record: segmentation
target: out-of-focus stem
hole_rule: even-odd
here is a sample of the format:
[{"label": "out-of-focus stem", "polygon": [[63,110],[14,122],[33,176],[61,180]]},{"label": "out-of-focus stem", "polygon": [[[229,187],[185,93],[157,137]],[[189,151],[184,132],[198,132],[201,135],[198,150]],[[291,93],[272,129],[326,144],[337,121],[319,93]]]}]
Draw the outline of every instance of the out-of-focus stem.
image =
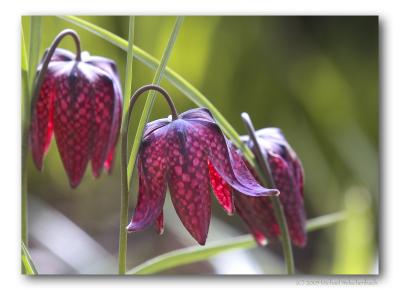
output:
[{"label": "out-of-focus stem", "polygon": [[[271,199],[275,216],[281,231],[281,239],[285,262],[288,274],[290,275],[294,274],[295,269],[292,248],[289,234],[286,220],[282,206],[278,196],[272,196]],[[249,137],[252,141],[254,145],[256,159],[261,167],[261,177],[265,186],[268,187],[277,188],[274,181],[272,177],[271,170],[268,162],[263,154],[255,133],[254,127],[248,114],[246,113],[242,113],[242,118],[249,134]]]},{"label": "out-of-focus stem", "polygon": [[[120,216],[119,239],[118,269],[120,275],[125,274],[126,270],[127,239],[127,233],[125,229],[126,225],[128,222],[129,194],[129,190],[127,182],[127,150],[126,146],[121,146],[121,153],[122,157],[121,162],[121,203]],[[133,55],[132,51],[134,40],[134,26],[135,20],[134,16],[130,16],[129,21],[129,28],[128,45],[125,83],[123,105],[123,118],[125,121],[125,117],[130,104],[129,98],[131,94],[132,80],[132,71]],[[127,127],[124,121],[121,132],[122,136],[122,144],[126,144],[127,134]]]}]

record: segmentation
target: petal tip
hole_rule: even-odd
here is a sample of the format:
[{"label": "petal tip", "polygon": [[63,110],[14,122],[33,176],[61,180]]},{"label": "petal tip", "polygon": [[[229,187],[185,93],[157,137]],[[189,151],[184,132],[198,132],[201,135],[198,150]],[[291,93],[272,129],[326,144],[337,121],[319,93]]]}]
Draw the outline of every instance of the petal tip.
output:
[{"label": "petal tip", "polygon": [[135,224],[135,223],[130,222],[128,226],[127,225],[126,229],[128,233],[132,233],[138,230],[136,229]]},{"label": "petal tip", "polygon": [[268,243],[266,238],[264,234],[263,234],[257,230],[254,230],[253,233],[253,237],[254,237],[256,241],[259,246],[266,246],[267,244]]},{"label": "petal tip", "polygon": [[204,246],[206,242],[206,237],[203,241],[203,239],[201,240],[197,240],[197,242],[198,242],[200,246]]}]

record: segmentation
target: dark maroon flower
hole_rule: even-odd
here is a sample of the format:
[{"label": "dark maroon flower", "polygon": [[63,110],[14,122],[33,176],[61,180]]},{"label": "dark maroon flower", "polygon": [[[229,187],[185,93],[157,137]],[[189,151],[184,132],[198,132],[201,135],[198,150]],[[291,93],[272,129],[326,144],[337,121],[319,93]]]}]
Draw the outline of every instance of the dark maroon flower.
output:
[{"label": "dark maroon flower", "polygon": [[[287,222],[289,233],[293,244],[299,247],[305,246],[307,239],[305,227],[306,218],[303,200],[303,171],[301,163],[293,149],[290,146],[279,129],[275,128],[267,128],[256,131],[257,139],[260,145],[262,152],[269,164],[274,182],[276,187],[280,192],[279,198],[282,204]],[[280,235],[280,228],[275,217],[271,199],[268,197],[262,197],[256,198],[239,194],[234,194],[234,203],[236,211],[247,225],[259,245],[265,245],[267,239],[272,240],[276,238]],[[253,141],[247,136],[243,136],[242,140],[254,151]],[[221,189],[229,190],[229,185],[219,180]],[[252,170],[254,176],[258,179],[256,173]]]},{"label": "dark maroon flower", "polygon": [[139,194],[135,212],[130,223],[127,228],[129,232],[139,231],[153,224],[158,232],[163,232],[163,217],[162,210],[168,185],[174,207],[184,226],[200,245],[204,245],[207,237],[211,214],[211,205],[210,182],[213,187],[217,200],[230,215],[233,211],[232,190],[222,190],[216,180],[223,180],[239,193],[248,196],[257,197],[277,194],[276,190],[265,188],[259,185],[231,143],[226,138],[207,109],[202,108],[190,110],[180,115],[177,120],[165,119],[157,120],[148,124],[145,128],[143,138],[138,156]]},{"label": "dark maroon flower", "polygon": [[[275,185],[280,192],[280,200],[282,204],[287,222],[289,233],[293,244],[299,247],[305,246],[307,239],[306,231],[305,227],[306,223],[306,217],[303,199],[303,177],[304,175],[301,162],[278,128],[267,128],[256,131],[257,139],[260,145],[262,152],[269,164]],[[238,213],[248,226],[256,239],[261,245],[266,238],[273,239],[280,235],[280,229],[275,218],[271,200],[263,197],[256,199],[241,195],[235,195],[235,206]],[[253,143],[247,136],[241,137],[249,146],[254,152]]]},{"label": "dark maroon flower", "polygon": [[35,165],[40,171],[43,166],[43,159],[46,154],[54,131],[55,137],[64,167],[68,175],[71,187],[75,188],[80,182],[85,172],[88,162],[91,161],[93,174],[96,178],[105,167],[107,171],[111,171],[114,150],[118,137],[121,120],[122,107],[121,90],[116,65],[112,60],[96,56],[89,56],[88,52],[83,52],[79,58],[67,50],[56,48],[47,67],[43,64],[46,59],[49,49],[45,54],[38,68],[38,77],[44,65],[44,73],[37,96],[32,105],[32,115],[30,131],[30,144]]}]

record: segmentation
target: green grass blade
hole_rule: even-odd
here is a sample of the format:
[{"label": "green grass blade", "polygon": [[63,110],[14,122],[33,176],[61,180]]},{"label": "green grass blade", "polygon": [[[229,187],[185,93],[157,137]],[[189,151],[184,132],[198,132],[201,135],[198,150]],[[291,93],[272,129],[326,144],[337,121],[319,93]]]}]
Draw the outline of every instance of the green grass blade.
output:
[{"label": "green grass blade", "polygon": [[338,213],[334,213],[325,215],[318,217],[312,219],[307,222],[307,231],[310,232],[325,228],[329,226],[345,220],[347,216],[346,212],[336,212]]},{"label": "green grass blade", "polygon": [[226,251],[238,249],[248,249],[256,247],[256,243],[250,235],[240,236],[241,237],[232,238],[226,241],[214,242],[209,243],[207,246],[194,246],[170,252],[159,256],[147,261],[144,263],[127,272],[127,274],[152,274],[176,267],[200,261],[202,261]]},{"label": "green grass blade", "polygon": [[[127,186],[126,165],[126,157],[125,155],[121,162],[121,205],[120,216],[119,239],[118,266],[118,274],[124,274],[126,270],[127,237],[127,232],[125,228],[128,221],[129,195],[129,191]],[[135,20],[134,16],[129,16],[129,27],[128,46],[126,66],[125,83],[123,103],[123,112],[122,119],[125,123],[125,116],[129,108],[130,99],[132,84],[132,70],[133,56],[132,49],[134,41],[134,30]],[[121,149],[121,153],[125,151],[126,148],[122,147]],[[125,124],[122,124],[121,132],[124,128]]]},{"label": "green grass blade", "polygon": [[21,243],[21,259],[23,267],[24,271],[25,269],[25,274],[30,275],[37,275],[37,271],[32,260],[28,250],[25,245],[23,241]]},{"label": "green grass blade", "polygon": [[123,115],[125,115],[127,110],[129,106],[129,99],[131,95],[132,81],[132,69],[133,57],[133,53],[132,49],[134,41],[135,17],[134,16],[130,16],[129,19],[129,36],[128,41],[127,60],[126,64],[125,83],[124,93],[123,106]]},{"label": "green grass blade", "polygon": [[[217,242],[212,242],[204,246],[194,246],[169,252],[149,260],[127,272],[127,274],[132,274],[139,275],[159,273],[159,272],[179,266],[186,265],[192,263],[206,260],[221,253],[237,249],[248,249],[255,248],[257,245],[252,236],[249,234]],[[346,214],[343,212],[334,213],[312,219],[307,222],[307,232],[311,232],[320,229],[333,225],[346,219]]]},{"label": "green grass blade", "polygon": [[21,26],[21,77],[22,83],[21,110],[21,167],[21,237],[24,242],[27,242],[28,237],[27,230],[27,168],[26,163],[28,152],[28,128],[30,111],[29,104],[29,88],[28,65],[28,61],[25,42],[24,35],[23,31]]},{"label": "green grass blade", "polygon": [[42,20],[41,16],[31,16],[30,27],[31,29],[30,33],[29,56],[29,68],[28,72],[29,80],[29,90],[31,93],[34,80],[36,74],[36,70],[39,60],[40,49],[41,41],[41,28]]},{"label": "green grass blade", "polygon": [[[137,155],[141,141],[143,133],[144,128],[149,118],[155,99],[155,91],[150,91],[146,100],[139,123],[137,127],[136,134],[134,139],[130,156],[128,164],[127,172],[128,180],[128,188],[130,188],[130,184],[132,179],[134,167]],[[176,21],[167,45],[162,56],[161,61],[157,69],[152,83],[158,85],[159,85],[164,74],[166,66],[171,54],[174,45],[180,29],[182,25],[184,20],[184,16],[178,16]]]},{"label": "green grass blade", "polygon": [[[209,100],[196,88],[184,78],[173,70],[167,67],[165,68],[165,78],[187,97],[197,105],[201,107],[207,107],[212,113],[221,128],[227,136],[237,147],[241,149],[249,163],[254,167],[256,165],[254,156],[250,149],[241,142],[239,134],[236,131],[225,118]],[[94,24],[74,16],[58,16],[62,19],[78,26],[98,36],[124,50],[127,50],[128,42],[124,39]],[[160,62],[145,51],[134,45],[133,50],[133,56],[138,60],[155,71],[159,66]]]}]

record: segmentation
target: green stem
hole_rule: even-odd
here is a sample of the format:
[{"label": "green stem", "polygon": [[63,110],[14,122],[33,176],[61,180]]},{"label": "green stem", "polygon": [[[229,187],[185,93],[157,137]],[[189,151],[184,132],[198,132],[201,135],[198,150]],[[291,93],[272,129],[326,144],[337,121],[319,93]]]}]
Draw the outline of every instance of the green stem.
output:
[{"label": "green stem", "polygon": [[[125,156],[121,160],[121,202],[120,217],[119,238],[118,273],[121,275],[125,274],[126,270],[127,237],[127,233],[125,227],[128,222],[129,193],[127,182],[127,173],[126,169],[127,165],[126,162],[127,150],[126,146],[122,146],[121,151],[122,156]],[[125,79],[125,83],[123,105],[123,118],[124,120],[129,106],[129,98],[131,93],[132,81],[132,68],[133,58],[132,49],[134,41],[134,16],[129,16],[129,35],[127,59]],[[121,129],[122,136],[124,136],[124,129]],[[124,128],[127,126],[123,123],[122,128]]]},{"label": "green stem", "polygon": [[24,243],[28,243],[27,224],[27,165],[28,145],[29,111],[29,90],[28,63],[25,44],[23,31],[21,31],[21,39],[22,41],[21,46],[21,50],[22,86],[21,111],[22,121],[21,144],[21,195],[21,238]]},{"label": "green stem", "polygon": [[35,76],[36,68],[38,62],[41,40],[41,16],[32,16],[30,20],[30,35],[29,58],[28,60],[27,56],[25,42],[22,34],[23,41],[22,46],[22,67],[25,67],[22,73],[23,91],[24,96],[22,98],[23,102],[22,107],[22,125],[21,148],[21,227],[21,235],[22,241],[26,244],[28,244],[28,219],[27,215],[28,197],[27,170],[27,157],[29,149],[28,147],[30,112],[30,93],[32,92],[33,80]]},{"label": "green stem", "polygon": [[145,92],[149,90],[157,91],[163,95],[167,101],[170,107],[172,115],[173,120],[177,119],[178,115],[175,107],[169,95],[165,90],[160,87],[156,85],[147,85],[138,89],[132,96],[129,103],[129,107],[127,112],[124,117],[121,133],[121,184],[122,188],[121,211],[120,231],[120,235],[119,262],[119,274],[121,275],[125,274],[126,270],[126,259],[127,235],[125,227],[128,222],[128,200],[129,192],[127,170],[128,155],[127,150],[128,144],[127,140],[130,120],[133,110],[135,104],[139,96]]},{"label": "green stem", "polygon": [[[278,196],[272,196],[271,199],[275,216],[281,231],[281,239],[285,262],[288,274],[290,275],[294,274],[295,270],[292,247],[288,229],[286,219],[282,205]],[[250,118],[247,113],[242,113],[242,118],[249,134],[249,137],[252,141],[254,146],[255,154],[258,162],[262,170],[261,172],[261,176],[263,180],[264,186],[268,187],[277,188],[271,173],[271,170],[268,162],[262,151],[259,143],[255,133],[254,127]]]},{"label": "green stem", "polygon": [[[242,249],[249,249],[256,248],[257,244],[252,235],[248,234],[232,238],[227,239],[216,242],[211,242],[204,246],[196,246],[175,250],[161,255],[151,259],[135,267],[127,272],[127,274],[139,275],[152,274],[158,273],[162,271],[196,262],[203,261],[222,253],[233,250]],[[307,232],[315,231],[335,224],[345,220],[347,216],[344,212],[338,212],[311,219],[308,221],[306,226]]]},{"label": "green stem", "polygon": [[[138,125],[130,156],[129,163],[128,162],[128,148],[122,144],[127,144],[128,124],[128,116],[129,108],[125,112],[122,125],[121,134],[121,186],[122,194],[121,199],[120,236],[119,244],[120,242],[119,255],[119,273],[124,274],[126,270],[126,260],[127,234],[125,228],[127,224],[128,220],[129,194],[130,183],[136,158],[143,132],[144,127],[147,122],[155,97],[153,91],[146,100],[145,106]],[[165,50],[163,54],[162,59],[157,69],[153,82],[155,84],[159,84],[163,75],[165,68],[170,56],[179,31],[183,21],[183,17],[177,17],[177,19]],[[127,48],[127,51],[131,51],[134,55],[134,50]],[[133,104],[130,102],[126,107],[129,107]],[[130,47],[134,47],[133,42]]]},{"label": "green stem", "polygon": [[[150,91],[145,103],[139,123],[137,129],[131,151],[127,169],[128,171],[128,188],[130,188],[130,184],[133,177],[133,172],[136,160],[137,155],[139,148],[145,125],[148,121],[155,99],[155,91]],[[180,29],[182,25],[184,20],[184,16],[178,16],[176,20],[174,27],[172,31],[167,45],[164,51],[159,65],[157,69],[152,83],[158,85],[160,84],[162,78],[175,43]]]}]

